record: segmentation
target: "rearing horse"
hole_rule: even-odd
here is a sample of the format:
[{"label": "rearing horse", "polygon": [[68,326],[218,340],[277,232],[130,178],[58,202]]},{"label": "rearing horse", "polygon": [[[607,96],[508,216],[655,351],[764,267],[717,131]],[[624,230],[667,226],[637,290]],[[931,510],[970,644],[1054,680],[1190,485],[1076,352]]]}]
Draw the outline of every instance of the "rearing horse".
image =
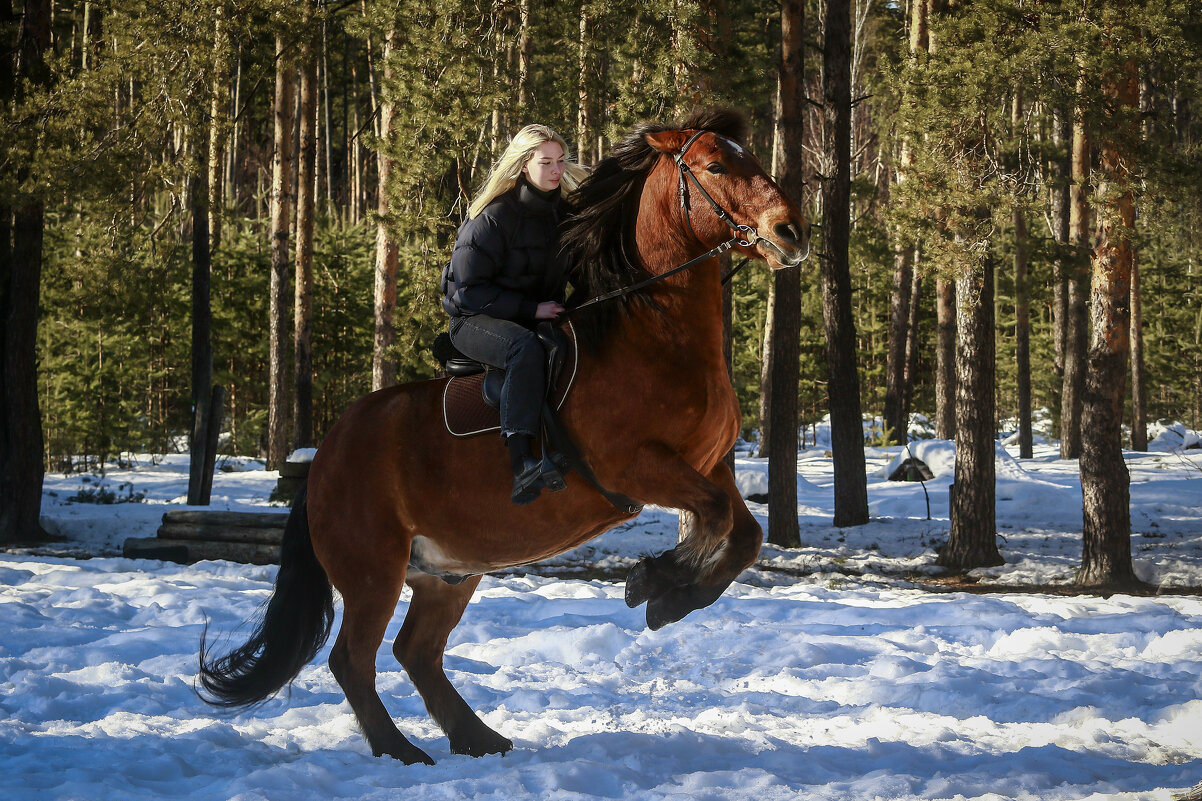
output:
[{"label": "rearing horse", "polygon": [[[275,590],[250,641],[228,655],[210,660],[202,639],[199,682],[210,703],[235,709],[261,702],[290,682],[323,645],[333,624],[332,584],[342,595],[345,614],[328,662],[375,755],[434,764],[398,730],[376,691],[375,658],[406,582],[413,596],[393,651],[456,752],[474,756],[509,751],[513,743],[484,724],[449,683],[441,664],[446,643],[484,573],[543,560],[586,542],[630,517],[574,473],[567,475],[567,489],[520,507],[509,502],[510,474],[504,448],[495,437],[455,438],[445,433],[440,414],[445,378],[379,390],[353,403],[325,437],[287,522]],[[672,550],[637,563],[627,582],[626,599],[631,608],[646,601],[648,626],[656,629],[712,602],[757,557],[763,533],[743,501],[723,458],[738,437],[740,412],[723,357],[720,266],[713,257],[633,295],[580,310],[577,320],[582,349],[575,386],[558,414],[602,486],[640,502],[691,512],[696,522],[690,535]],[[797,265],[808,255],[808,227],[799,210],[742,146],[744,122],[729,111],[698,112],[678,129],[646,124],[634,129],[594,171],[575,197],[581,211],[566,223],[564,245],[576,291],[594,296],[671,270],[725,241],[747,256],[765,258],[774,269]]]}]

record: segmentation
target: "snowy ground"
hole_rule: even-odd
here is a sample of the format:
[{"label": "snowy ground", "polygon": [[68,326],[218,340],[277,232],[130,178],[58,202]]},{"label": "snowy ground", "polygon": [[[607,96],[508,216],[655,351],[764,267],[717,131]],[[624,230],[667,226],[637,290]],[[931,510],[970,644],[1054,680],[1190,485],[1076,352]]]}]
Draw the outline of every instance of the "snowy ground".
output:
[{"label": "snowy ground", "polygon": [[[797,466],[802,549],[765,548],[761,560],[714,605],[656,633],[644,630],[643,611],[625,608],[621,583],[595,578],[619,573],[639,555],[675,544],[676,514],[649,508],[638,520],[531,573],[486,578],[447,652],[448,674],[487,723],[516,742],[509,756],[477,759],[453,755],[387,648],[378,655],[379,686],[401,728],[439,763],[431,768],[372,758],[321,655],[301,673],[290,694],[242,716],[216,716],[192,692],[201,629],[232,637],[269,594],[275,569],[212,561],[188,567],[116,557],[126,536],[152,536],[164,509],[183,505],[187,461],[181,457],[111,469],[103,479],[48,476],[42,522],[68,540],[52,549],[0,553],[0,760],[4,799],[529,799],[1162,799],[1202,779],[1202,597],[1064,597],[1048,593],[931,593],[915,581],[935,573],[933,547],[946,539],[950,443],[915,444],[936,475],[925,485],[889,481],[883,475],[899,449],[869,450],[871,524],[853,529],[832,528],[831,461],[821,448],[801,452]],[[982,583],[1043,585],[1070,582],[1080,559],[1080,485],[1076,467],[1042,445],[1030,462],[999,451],[997,512],[1005,567],[978,572]],[[1141,577],[1168,586],[1202,586],[1202,450],[1169,450],[1131,455],[1133,548]],[[214,508],[262,511],[276,475],[240,460],[214,476]],[[742,457],[738,475],[747,495],[766,488],[764,462]],[[111,505],[78,501],[109,494],[142,500]],[[766,525],[766,506],[750,504]]]}]

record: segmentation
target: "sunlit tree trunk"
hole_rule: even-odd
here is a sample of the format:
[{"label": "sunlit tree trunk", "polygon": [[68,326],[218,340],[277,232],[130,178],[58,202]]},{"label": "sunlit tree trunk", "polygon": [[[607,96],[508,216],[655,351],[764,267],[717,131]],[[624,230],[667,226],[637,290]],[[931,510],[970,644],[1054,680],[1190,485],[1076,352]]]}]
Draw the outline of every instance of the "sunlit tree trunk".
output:
[{"label": "sunlit tree trunk", "polygon": [[210,95],[208,151],[207,159],[208,173],[208,184],[209,249],[214,254],[220,247],[222,232],[222,223],[225,129],[229,103],[228,38],[225,27],[225,8],[221,3],[215,7],[214,36],[214,65]]},{"label": "sunlit tree trunk", "polygon": [[[889,344],[886,363],[886,386],[883,417],[887,441],[899,445],[907,443],[909,403],[912,387],[908,385],[908,377],[912,372],[908,355],[914,353],[915,345],[910,338],[913,330],[912,319],[917,311],[918,299],[914,292],[918,283],[915,264],[916,247],[903,232],[897,231],[894,246],[894,266],[890,308]],[[909,51],[912,64],[922,64],[928,50],[928,0],[916,0],[910,3],[910,28]],[[908,139],[903,139],[898,160],[898,182],[905,180],[907,170],[913,167],[912,145]]]},{"label": "sunlit tree trunk", "polygon": [[937,326],[936,359],[936,436],[940,439],[955,439],[957,413],[956,408],[957,388],[955,362],[956,342],[956,291],[954,282],[942,277],[936,277],[936,310]]},{"label": "sunlit tree trunk", "polygon": [[1131,559],[1130,478],[1122,453],[1122,424],[1129,342],[1131,276],[1134,255],[1131,243],[1135,219],[1131,170],[1136,157],[1131,144],[1137,133],[1134,113],[1138,108],[1138,66],[1132,59],[1103,87],[1109,99],[1107,124],[1102,126],[1099,145],[1100,194],[1109,207],[1099,214],[1097,241],[1093,251],[1091,298],[1092,329],[1082,419],[1082,451],[1080,461],[1084,519],[1083,561],[1079,584],[1091,586],[1128,586],[1138,584]]},{"label": "sunlit tree trunk", "polygon": [[908,443],[908,425],[912,408],[912,404],[918,364],[918,354],[920,349],[919,336],[919,323],[922,297],[921,250],[920,245],[914,245],[912,260],[909,319],[906,340],[905,371],[903,382],[902,412],[901,417],[906,426],[906,439]]},{"label": "sunlit tree trunk", "polygon": [[[295,253],[294,336],[293,447],[312,447],[313,441],[312,293],[313,287],[313,242],[317,184],[316,180],[317,152],[316,142],[318,102],[317,70],[319,54],[315,37],[306,31],[298,57],[300,76],[298,113],[299,139]],[[313,7],[306,3],[306,24],[313,18]]]},{"label": "sunlit tree trunk", "polygon": [[520,27],[518,42],[518,109],[524,112],[528,110],[530,95],[530,68],[533,56],[533,39],[531,29],[531,0],[519,0]]},{"label": "sunlit tree trunk", "polygon": [[1055,415],[1058,422],[1062,418],[1061,412],[1066,344],[1068,340],[1068,279],[1071,261],[1068,257],[1070,234],[1070,201],[1072,130],[1070,115],[1054,109],[1052,124],[1052,139],[1058,150],[1063,148],[1063,154],[1054,158],[1048,166],[1050,175],[1049,210],[1052,237],[1057,246],[1053,262],[1053,372],[1059,379],[1060,386],[1055,389]]},{"label": "sunlit tree trunk", "polygon": [[890,308],[889,340],[886,362],[886,385],[883,416],[887,443],[900,445],[906,442],[907,422],[903,417],[905,386],[906,352],[912,299],[910,294],[913,281],[912,246],[900,240],[894,244],[894,264]]},{"label": "sunlit tree trunk", "polygon": [[[1075,252],[1067,281],[1067,318],[1061,406],[1061,458],[1076,459],[1081,455],[1081,419],[1086,366],[1085,362],[1088,339],[1088,313],[1086,305],[1089,279],[1089,215],[1088,186],[1090,163],[1090,145],[1084,119],[1084,110],[1079,108],[1074,115],[1072,147],[1072,182],[1070,188],[1070,243]],[[1078,95],[1084,95],[1087,81],[1083,74],[1078,80]]]},{"label": "sunlit tree trunk", "polygon": [[272,163],[271,215],[271,272],[269,286],[269,335],[268,440],[267,467],[276,470],[287,458],[288,436],[286,391],[287,369],[287,318],[290,271],[290,226],[293,201],[292,175],[293,169],[293,133],[295,109],[295,65],[286,56],[284,39],[277,36],[276,49],[277,58],[274,109],[274,153]]},{"label": "sunlit tree trunk", "polygon": [[591,107],[592,103],[589,78],[589,67],[592,62],[590,55],[590,16],[586,8],[582,5],[579,16],[578,60],[577,135],[576,139],[577,151],[577,160],[581,163],[588,163],[592,130]]},{"label": "sunlit tree trunk", "polygon": [[[394,110],[392,102],[385,97],[381,101],[379,109],[379,131],[380,143],[377,158],[377,214],[374,284],[374,329],[372,371],[372,390],[393,386],[396,382],[396,362],[392,352],[395,341],[394,319],[397,291],[398,269],[398,246],[390,231],[387,219],[389,211],[388,186],[392,169],[392,158],[389,152]],[[396,28],[389,30],[383,55],[385,85],[391,76],[391,60],[396,44]]]},{"label": "sunlit tree trunk", "polygon": [[957,318],[957,339],[956,456],[953,491],[951,500],[949,541],[937,560],[939,565],[958,570],[1004,564],[996,543],[995,501],[995,400],[994,270],[991,258],[987,254],[975,269],[969,268],[956,282]]},{"label": "sunlit tree trunk", "polygon": [[1146,452],[1148,448],[1147,419],[1147,390],[1145,382],[1145,374],[1140,266],[1138,260],[1138,253],[1132,244],[1132,251],[1130,309],[1131,309],[1131,348],[1132,400],[1131,447],[1134,451]]}]

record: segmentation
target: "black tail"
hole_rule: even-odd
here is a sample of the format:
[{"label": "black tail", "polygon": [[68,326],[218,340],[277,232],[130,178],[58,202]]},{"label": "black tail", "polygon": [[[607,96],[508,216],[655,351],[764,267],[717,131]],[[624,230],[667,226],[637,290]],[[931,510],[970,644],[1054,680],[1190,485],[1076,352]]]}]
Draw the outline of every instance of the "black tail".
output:
[{"label": "black tail", "polygon": [[250,707],[265,700],[293,680],[303,666],[313,659],[328,638],[334,617],[332,589],[325,571],[317,560],[312,547],[306,509],[306,488],[302,485],[296,497],[284,531],[280,558],[281,562],[273,593],[252,636],[245,644],[223,657],[210,659],[203,634],[200,646],[199,694],[207,703],[224,708]]}]

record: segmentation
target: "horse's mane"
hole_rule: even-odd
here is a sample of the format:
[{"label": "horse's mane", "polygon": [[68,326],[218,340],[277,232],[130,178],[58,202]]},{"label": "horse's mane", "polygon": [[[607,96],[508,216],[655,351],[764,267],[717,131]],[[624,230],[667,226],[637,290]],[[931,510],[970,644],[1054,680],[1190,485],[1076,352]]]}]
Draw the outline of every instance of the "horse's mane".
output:
[{"label": "horse's mane", "polygon": [[[671,130],[707,130],[738,141],[745,141],[747,122],[741,114],[730,109],[714,108],[696,110],[682,123],[670,126],[652,122],[641,123],[626,134],[596,166],[575,192],[572,199],[575,210],[565,222],[561,236],[561,245],[569,279],[574,289],[573,304],[635,283],[650,276],[638,261],[634,245],[635,221],[645,181],[661,154],[645,140],[646,135]],[[652,303],[649,294],[637,294],[598,305],[573,320],[583,345],[596,347],[631,303]]]}]

